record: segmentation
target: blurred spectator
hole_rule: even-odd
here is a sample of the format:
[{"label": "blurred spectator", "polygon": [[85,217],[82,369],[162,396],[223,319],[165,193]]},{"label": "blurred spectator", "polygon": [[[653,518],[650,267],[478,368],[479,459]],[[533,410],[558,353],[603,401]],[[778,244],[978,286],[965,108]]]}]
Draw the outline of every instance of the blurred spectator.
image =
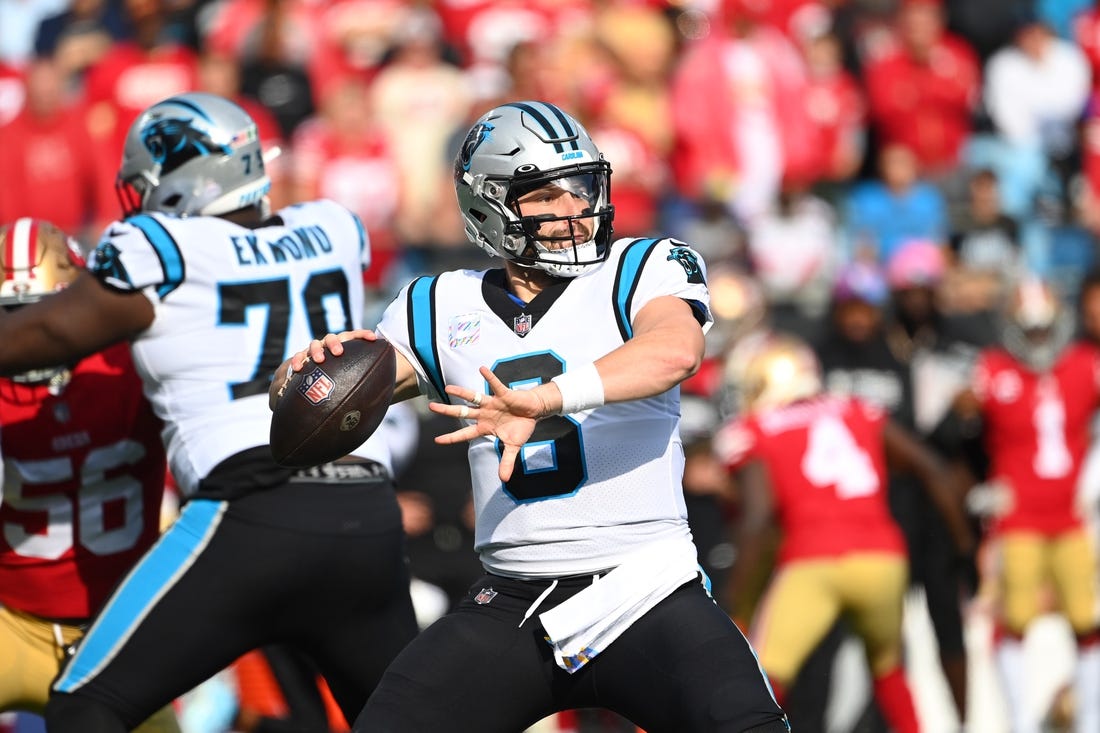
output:
[{"label": "blurred spectator", "polygon": [[665,190],[669,178],[665,160],[635,130],[614,119],[599,117],[590,122],[586,121],[589,133],[608,160],[614,161],[616,188],[613,196],[615,207],[615,234],[623,236],[651,236],[658,228],[657,219],[660,198]]},{"label": "blurred spectator", "polygon": [[669,85],[678,50],[675,32],[667,18],[655,6],[644,4],[606,3],[597,8],[592,43],[605,48],[613,64],[613,73],[591,85],[586,77],[587,88],[581,90],[587,104],[601,121],[632,130],[655,156],[664,159],[673,147],[672,115]]},{"label": "blurred spectator", "polygon": [[936,187],[921,178],[918,161],[910,149],[900,144],[892,144],[883,148],[879,154],[878,165],[881,180],[862,182],[855,187],[849,197],[847,211],[851,255],[856,259],[865,259],[885,264],[900,244],[909,239],[920,238],[941,241],[946,239],[948,225],[945,199]]},{"label": "blurred spectator", "polygon": [[43,19],[64,10],[68,0],[0,0],[0,48],[0,63],[5,63],[19,68],[29,63],[33,56],[35,32],[39,24]]},{"label": "blurred spectator", "polygon": [[974,53],[964,41],[945,32],[943,11],[940,0],[902,0],[896,20],[897,48],[869,61],[864,68],[871,117],[883,145],[905,145],[913,152],[925,174],[937,178],[950,173],[958,163],[961,147],[971,128],[971,115],[978,99],[980,70]]},{"label": "blurred spectator", "polygon": [[293,135],[293,197],[296,201],[328,198],[342,204],[358,215],[369,234],[372,248],[372,264],[366,276],[369,286],[377,287],[386,280],[387,271],[398,255],[394,224],[402,197],[400,173],[391,146],[373,110],[368,84],[356,76],[347,76],[330,82],[319,114],[301,124]]},{"label": "blurred spectator", "polygon": [[26,100],[26,82],[24,72],[0,60],[0,126],[9,122],[22,110]]},{"label": "blurred spectator", "polygon": [[995,53],[986,66],[985,104],[998,133],[1014,145],[1041,149],[1054,158],[1067,156],[1074,145],[1075,126],[1085,108],[1091,81],[1087,59],[1081,49],[1071,42],[1058,38],[1050,28],[1033,15],[1027,15],[1019,23],[1012,44]]},{"label": "blurred spectator", "polygon": [[[129,127],[142,111],[163,98],[196,89],[198,83],[197,54],[176,39],[168,22],[163,0],[124,0],[124,7],[132,32],[131,39],[117,42],[88,70],[85,87],[85,97],[88,103],[87,122],[91,135],[104,190],[113,191],[115,174]],[[105,222],[117,219],[117,205],[100,208],[98,218]]]},{"label": "blurred spectator", "polygon": [[1080,223],[1095,234],[1100,234],[1100,89],[1091,96],[1082,127],[1081,143],[1082,149],[1082,184],[1079,189],[1075,203]]},{"label": "blurred spectator", "polygon": [[907,369],[893,352],[886,337],[885,324],[885,311],[890,293],[883,269],[875,265],[857,262],[843,268],[838,275],[834,286],[831,319],[822,338],[815,345],[821,364],[826,391],[836,394],[854,396],[885,409],[907,427],[913,425],[911,379]]},{"label": "blurred spectator", "polygon": [[748,259],[752,270],[762,286],[774,326],[778,330],[791,332],[803,338],[813,339],[817,335],[829,301],[834,275],[838,268],[839,230],[835,212],[829,204],[808,192],[806,183],[787,177],[774,205],[747,224]]},{"label": "blurred spectator", "polygon": [[1100,270],[1093,269],[1083,277],[1078,297],[1079,331],[1079,336],[1095,345],[1100,346]]},{"label": "blurred spectator", "polygon": [[38,27],[35,39],[35,54],[39,57],[53,57],[73,91],[83,91],[84,73],[107,52],[112,44],[126,38],[129,32],[121,4],[113,0],[74,0],[60,13],[44,19]]},{"label": "blurred spectator", "polygon": [[337,0],[333,2],[315,4],[317,9],[317,45],[311,51],[309,71],[316,99],[321,100],[327,95],[329,83],[337,83],[352,75],[370,84],[381,68],[393,44],[409,33],[415,33],[419,22],[410,0]]},{"label": "blurred spectator", "polygon": [[89,123],[96,140],[109,150],[112,172],[117,166],[117,157],[121,155],[122,145],[130,125],[142,110],[167,96],[196,89],[197,84],[197,55],[174,36],[168,22],[163,0],[125,0],[124,5],[128,22],[132,30],[132,38],[115,43],[105,55],[88,70],[86,92],[87,100],[91,106]]},{"label": "blurred spectator", "polygon": [[1074,36],[1074,22],[1079,15],[1093,8],[1096,0],[1034,0],[1035,11],[1038,17],[1060,37],[1073,40]]},{"label": "blurred spectator", "polygon": [[[908,367],[912,385],[912,413],[915,432],[926,441],[949,409],[955,393],[965,385],[979,348],[992,340],[990,322],[951,316],[941,311],[938,293],[947,271],[947,260],[939,244],[917,239],[901,246],[888,263],[887,274],[892,306],[886,332],[892,354]],[[962,588],[971,595],[978,589],[972,556],[960,556],[953,547],[951,533],[941,514],[925,494],[905,485],[894,487],[903,477],[895,477],[890,490],[891,512],[904,532],[910,553],[909,583],[924,588],[924,598],[937,641],[940,663],[961,725],[967,720],[968,671],[960,597]]]},{"label": "blurred spectator", "polygon": [[[582,33],[591,25],[591,0],[440,0],[434,4],[443,24],[445,37],[454,44],[464,67],[469,73],[474,93],[478,98],[493,97],[507,93],[508,78],[502,69],[510,50],[518,43],[533,41],[550,47],[565,34]],[[551,96],[529,98],[562,101]],[[509,93],[512,98],[522,97]]]},{"label": "blurred spectator", "polygon": [[454,232],[439,230],[442,219],[438,212],[449,205],[454,193],[443,199],[445,192],[439,181],[452,177],[452,166],[446,155],[448,140],[454,129],[463,124],[471,108],[471,97],[461,70],[445,59],[438,17],[426,10],[409,19],[398,35],[388,61],[378,73],[371,87],[372,105],[381,129],[389,141],[400,174],[402,195],[394,227],[401,244],[406,247],[431,247],[454,238]]},{"label": "blurred spectator", "polygon": [[949,241],[953,264],[946,285],[948,306],[952,311],[972,313],[983,311],[991,312],[999,308],[1002,297],[1018,276],[1023,266],[1019,226],[1016,220],[1005,213],[1002,209],[997,175],[991,169],[980,169],[972,174],[969,180],[967,206],[962,220],[952,233]]},{"label": "blurred spectator", "polygon": [[[285,40],[292,35],[300,42],[310,37],[308,24],[304,30],[289,12],[289,4],[280,0],[267,0],[270,12],[265,15],[259,25],[254,43],[250,43],[241,61],[241,92],[260,101],[275,117],[285,138],[290,138],[300,123],[315,113],[314,92],[306,66],[307,58],[294,43]],[[298,29],[297,35],[287,29]]]},{"label": "blurred spectator", "polygon": [[807,88],[804,100],[806,112],[814,125],[819,154],[818,169],[813,171],[815,180],[833,183],[847,182],[858,171],[862,163],[867,141],[866,118],[867,111],[863,92],[858,82],[844,67],[840,39],[830,31],[808,36],[802,40],[802,47],[808,70]]},{"label": "blurred spectator", "polygon": [[807,84],[805,64],[793,44],[780,31],[760,23],[755,7],[747,0],[724,0],[715,16],[711,33],[686,47],[673,79],[673,112],[675,135],[673,170],[680,193],[695,202],[709,198],[723,202],[744,222],[768,208],[776,195],[785,170],[801,171],[818,155],[803,101]]},{"label": "blurred spectator", "polygon": [[47,58],[32,62],[27,75],[27,104],[15,119],[0,128],[0,170],[4,170],[4,179],[0,189],[0,221],[10,222],[23,216],[50,220],[88,246],[98,237],[101,222],[96,222],[95,213],[113,207],[113,187],[104,188],[98,171],[94,144],[86,129],[81,107],[70,102],[63,89],[63,79],[56,63]]},{"label": "blurred spectator", "polygon": [[949,28],[967,41],[977,54],[981,63],[985,63],[991,55],[1011,41],[1021,13],[1028,12],[1034,7],[1035,0],[944,0]]},{"label": "blurred spectator", "polygon": [[271,182],[271,188],[268,194],[273,211],[291,203],[290,178],[284,154],[289,152],[280,127],[272,113],[260,102],[241,93],[240,66],[234,59],[215,51],[207,50],[200,55],[198,71],[198,89],[228,98],[243,108],[256,124],[264,154],[264,164]]},{"label": "blurred spectator", "polygon": [[1100,7],[1090,7],[1075,17],[1073,23],[1073,39],[1086,57],[1090,65],[1092,87],[1095,91],[1100,85]]}]

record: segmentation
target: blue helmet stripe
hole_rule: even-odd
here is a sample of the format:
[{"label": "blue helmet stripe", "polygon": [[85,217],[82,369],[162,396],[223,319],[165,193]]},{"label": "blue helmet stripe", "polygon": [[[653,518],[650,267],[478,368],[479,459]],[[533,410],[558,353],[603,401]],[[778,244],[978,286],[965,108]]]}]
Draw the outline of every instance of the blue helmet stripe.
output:
[{"label": "blue helmet stripe", "polygon": [[127,221],[141,231],[152,246],[160,261],[164,277],[162,284],[157,287],[157,295],[162,298],[180,286],[184,280],[185,272],[184,260],[178,245],[164,226],[152,216],[145,214],[140,214]]},{"label": "blue helmet stripe", "polygon": [[573,150],[579,150],[578,133],[572,126],[568,118],[558,106],[550,104],[545,105],[552,111],[565,130],[567,135],[572,137],[571,146]]},{"label": "blue helmet stripe", "polygon": [[[509,103],[503,106],[516,108],[527,113],[537,122],[541,125],[544,131],[551,140],[560,140],[563,136],[557,132],[550,121],[540,111],[530,104],[522,103]],[[555,151],[560,153],[564,152],[564,148],[561,142],[554,142]]]},{"label": "blue helmet stripe", "polygon": [[165,100],[164,105],[169,103],[188,108],[206,120],[212,122],[212,120],[208,114],[198,105],[190,101],[177,97],[169,100]]}]

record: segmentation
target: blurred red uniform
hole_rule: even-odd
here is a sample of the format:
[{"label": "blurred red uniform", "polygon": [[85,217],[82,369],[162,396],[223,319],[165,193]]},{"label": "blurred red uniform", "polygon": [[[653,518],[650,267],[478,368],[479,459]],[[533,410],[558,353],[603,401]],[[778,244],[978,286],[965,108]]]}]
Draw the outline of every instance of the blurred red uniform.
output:
[{"label": "blurred red uniform", "polygon": [[1100,730],[1100,700],[1094,693],[1100,681],[1100,647],[1097,643],[1096,603],[1098,599],[1096,550],[1075,505],[1079,477],[1090,442],[1092,419],[1100,405],[1100,352],[1091,344],[1071,342],[1074,330],[1073,318],[1048,284],[1028,277],[1014,289],[1006,309],[1001,346],[984,351],[978,360],[971,387],[956,399],[955,410],[967,417],[979,416],[989,460],[989,481],[1002,486],[1007,499],[991,521],[991,532],[999,557],[1000,616],[997,656],[1014,730],[1038,730],[1040,721],[1023,702],[1030,684],[1021,641],[1032,622],[1043,613],[1045,592],[1053,589],[1060,611],[1077,636],[1078,653],[1073,684],[1078,703],[1076,730]]},{"label": "blurred red uniform", "polygon": [[985,427],[984,438],[991,464],[990,474],[1005,482],[1011,494],[1011,504],[1006,513],[994,519],[993,529],[1001,531],[1028,531],[1051,535],[1082,526],[1074,506],[1077,478],[1090,441],[1091,420],[1100,403],[1100,352],[1092,345],[1079,343],[1068,346],[1048,373],[1036,373],[1003,349],[992,349],[983,353],[976,367],[973,390],[981,406]]},{"label": "blurred red uniform", "polygon": [[[0,455],[3,471],[0,499],[0,710],[16,709],[41,712],[67,649],[82,636],[84,622],[96,612],[116,584],[159,536],[161,503],[165,487],[166,457],[160,434],[162,426],[145,397],[127,344],[119,344],[80,360],[75,366],[38,370],[0,380]],[[9,308],[43,297],[69,284],[83,266],[76,245],[50,223],[23,218],[0,230],[0,305]],[[147,733],[179,731],[169,707],[151,717],[140,730]]]},{"label": "blurred red uniform", "polygon": [[87,129],[84,105],[65,102],[61,77],[54,64],[46,62],[33,65],[27,75],[28,102],[7,125],[0,123],[0,170],[4,171],[4,183],[0,187],[0,222],[11,222],[21,217],[49,219],[64,231],[77,235],[98,236],[99,231],[93,221],[97,212],[114,200],[112,187],[106,185],[98,170],[95,144]]},{"label": "blurred red uniform", "polygon": [[714,441],[716,454],[737,477],[743,497],[737,556],[731,578],[731,594],[744,595],[749,577],[762,560],[767,528],[774,521],[781,536],[775,570],[751,624],[753,644],[780,700],[795,680],[804,663],[840,616],[845,615],[864,645],[878,703],[890,726],[900,733],[913,733],[920,729],[902,664],[902,612],[908,569],[904,537],[890,513],[886,496],[887,464],[914,471],[951,523],[960,550],[969,542],[960,507],[954,505],[947,489],[942,465],[915,438],[890,421],[884,411],[855,399],[822,394],[820,368],[812,351],[796,338],[775,334],[760,341],[739,372],[729,375],[741,384],[749,413],[722,426]]},{"label": "blurred red uniform", "polygon": [[[940,27],[930,41],[922,30],[919,51],[901,44],[867,63],[864,70],[871,119],[885,144],[901,144],[912,150],[926,171],[933,173],[948,172],[957,165],[961,148],[970,133],[972,113],[980,91],[980,68],[976,54],[964,40],[947,34]],[[901,13],[939,13],[934,0],[906,0]]]}]

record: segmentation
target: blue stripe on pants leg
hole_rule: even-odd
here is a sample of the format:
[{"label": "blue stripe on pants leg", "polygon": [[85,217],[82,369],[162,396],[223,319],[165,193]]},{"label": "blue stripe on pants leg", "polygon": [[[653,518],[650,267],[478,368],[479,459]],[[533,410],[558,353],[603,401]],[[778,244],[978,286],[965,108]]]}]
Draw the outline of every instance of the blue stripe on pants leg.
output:
[{"label": "blue stripe on pants leg", "polygon": [[67,693],[76,690],[97,674],[110,662],[156,604],[191,566],[213,536],[227,507],[227,502],[198,499],[187,503],[178,519],[134,567],[106,604],[83,639],[63,675],[54,685],[54,690]]}]

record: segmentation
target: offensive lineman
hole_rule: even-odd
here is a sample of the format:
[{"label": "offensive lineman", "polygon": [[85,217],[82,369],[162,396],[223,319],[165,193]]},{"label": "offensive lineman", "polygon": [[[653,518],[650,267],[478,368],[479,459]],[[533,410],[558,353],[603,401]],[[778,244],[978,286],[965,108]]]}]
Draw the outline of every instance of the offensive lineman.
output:
[{"label": "offensive lineman", "polygon": [[118,341],[131,340],[136,365],[164,430],[170,468],[186,500],[180,518],[144,556],[108,600],[56,682],[45,715],[51,733],[124,731],[256,646],[283,642],[299,647],[316,662],[347,718],[353,719],[388,663],[418,631],[409,594],[399,510],[393,493],[385,431],[378,431],[350,463],[295,471],[275,465],[268,446],[270,418],[264,397],[273,370],[289,354],[288,345],[335,328],[355,327],[363,309],[362,272],[370,257],[366,235],[355,215],[329,201],[313,201],[286,208],[268,217],[263,154],[252,119],[234,103],[211,94],[187,93],[160,101],[142,113],[129,130],[117,182],[126,218],[109,225],[84,272],[62,293],[0,318],[0,372],[13,373],[43,364],[64,363]]}]

